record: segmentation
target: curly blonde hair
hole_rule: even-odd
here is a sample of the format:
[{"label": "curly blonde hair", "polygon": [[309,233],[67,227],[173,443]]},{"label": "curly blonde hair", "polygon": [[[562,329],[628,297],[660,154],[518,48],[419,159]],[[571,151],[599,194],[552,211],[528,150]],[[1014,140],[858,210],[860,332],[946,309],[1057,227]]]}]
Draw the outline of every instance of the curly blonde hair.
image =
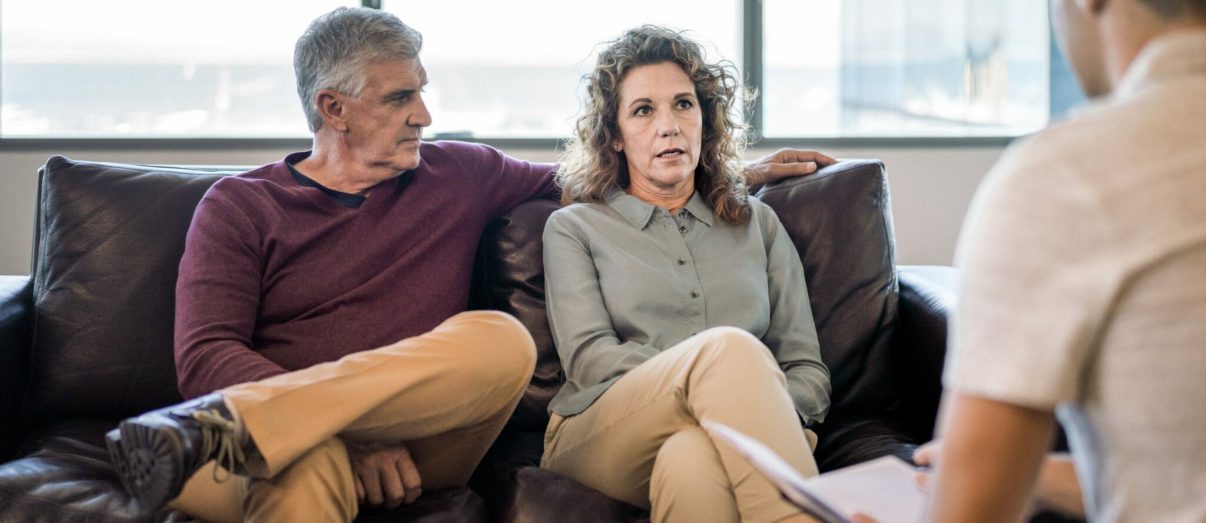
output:
[{"label": "curly blonde hair", "polygon": [[583,79],[587,81],[586,100],[582,115],[577,119],[575,136],[568,142],[556,175],[562,190],[562,203],[601,202],[613,188],[627,189],[630,183],[626,159],[623,152],[616,152],[611,146],[620,136],[618,121],[620,87],[626,73],[636,67],[670,62],[679,65],[693,82],[702,113],[703,132],[699,162],[695,174],[695,188],[719,218],[730,223],[744,223],[749,217],[748,195],[740,159],[745,147],[745,125],[734,113],[739,86],[734,65],[728,62],[710,64],[704,61],[702,46],[682,33],[651,25],[644,25],[625,32],[600,52],[594,70]]}]

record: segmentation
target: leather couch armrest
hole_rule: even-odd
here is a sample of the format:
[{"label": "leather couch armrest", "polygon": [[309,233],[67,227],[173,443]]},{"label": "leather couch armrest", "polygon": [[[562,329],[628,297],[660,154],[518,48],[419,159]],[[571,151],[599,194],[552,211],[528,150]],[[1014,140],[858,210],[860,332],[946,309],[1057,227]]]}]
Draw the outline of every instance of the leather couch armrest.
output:
[{"label": "leather couch armrest", "polygon": [[899,306],[899,320],[895,350],[904,399],[903,406],[906,410],[911,430],[917,438],[924,440],[931,438],[942,389],[942,373],[946,355],[948,320],[956,305],[956,291],[958,272],[955,268],[944,266],[899,266],[898,271],[900,285]]},{"label": "leather couch armrest", "polygon": [[0,460],[8,459],[19,442],[20,432],[19,416],[22,394],[25,386],[26,364],[31,343],[31,330],[33,313],[32,294],[32,279],[25,276],[0,276]]}]

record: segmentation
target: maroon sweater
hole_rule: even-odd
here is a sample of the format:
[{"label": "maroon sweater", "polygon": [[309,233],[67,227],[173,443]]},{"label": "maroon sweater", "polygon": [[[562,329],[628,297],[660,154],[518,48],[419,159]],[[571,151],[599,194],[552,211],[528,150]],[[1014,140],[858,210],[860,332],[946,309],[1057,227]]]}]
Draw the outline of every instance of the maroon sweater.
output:
[{"label": "maroon sweater", "polygon": [[474,252],[487,223],[526,199],[556,195],[551,165],[521,162],[486,146],[455,142],[423,143],[419,167],[375,187],[359,207],[349,207],[318,188],[298,182],[287,166],[305,159],[309,152],[295,153],[279,162],[217,182],[199,203],[188,234],[177,285],[175,351],[179,388],[187,399],[229,386],[300,369],[427,332],[452,315],[467,309]]}]

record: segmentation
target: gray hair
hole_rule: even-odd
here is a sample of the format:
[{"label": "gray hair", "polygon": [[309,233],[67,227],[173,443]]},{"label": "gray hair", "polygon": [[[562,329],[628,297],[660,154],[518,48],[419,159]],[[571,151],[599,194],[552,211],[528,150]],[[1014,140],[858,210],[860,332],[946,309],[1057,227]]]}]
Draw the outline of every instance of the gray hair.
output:
[{"label": "gray hair", "polygon": [[330,89],[356,97],[364,87],[363,68],[376,61],[399,59],[408,60],[417,58],[422,45],[422,35],[402,22],[392,14],[378,9],[341,7],[314,20],[295,44],[294,65],[298,91],[310,130],[315,133],[324,125],[314,97],[319,90]]}]

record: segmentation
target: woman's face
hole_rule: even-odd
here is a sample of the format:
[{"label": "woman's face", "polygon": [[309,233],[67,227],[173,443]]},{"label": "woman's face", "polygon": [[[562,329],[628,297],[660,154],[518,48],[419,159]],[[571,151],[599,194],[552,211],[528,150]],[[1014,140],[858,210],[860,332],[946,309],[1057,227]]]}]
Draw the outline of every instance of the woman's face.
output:
[{"label": "woman's face", "polygon": [[638,66],[628,71],[621,82],[617,122],[621,136],[612,144],[616,151],[625,153],[631,185],[663,192],[694,183],[694,173],[699,161],[702,131],[702,114],[693,82],[678,64],[664,62],[659,64]]}]

